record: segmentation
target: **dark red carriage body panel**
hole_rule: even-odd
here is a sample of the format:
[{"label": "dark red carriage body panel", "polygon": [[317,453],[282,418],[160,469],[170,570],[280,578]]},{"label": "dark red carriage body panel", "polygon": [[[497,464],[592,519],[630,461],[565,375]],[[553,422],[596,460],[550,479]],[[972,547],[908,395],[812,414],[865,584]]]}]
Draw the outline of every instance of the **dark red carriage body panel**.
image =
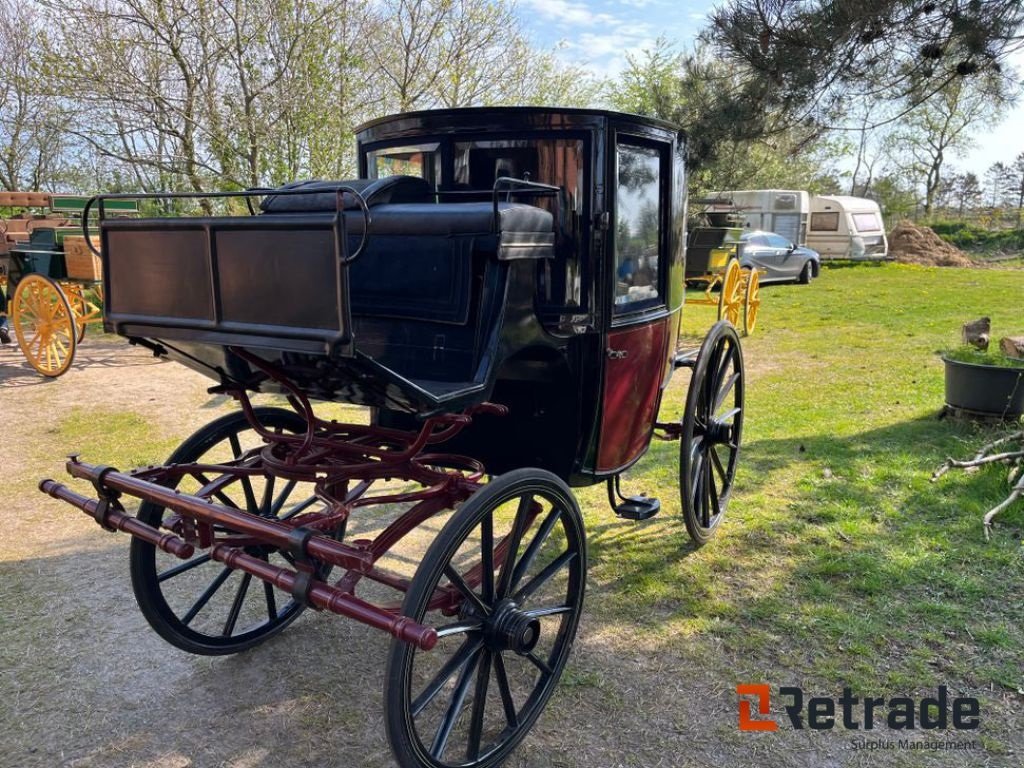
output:
[{"label": "dark red carriage body panel", "polygon": [[608,335],[608,353],[606,358],[600,439],[597,462],[597,472],[611,472],[630,465],[643,454],[648,445],[660,402],[662,378],[651,373],[661,370],[668,353],[669,329],[676,315],[646,324],[613,330]]}]

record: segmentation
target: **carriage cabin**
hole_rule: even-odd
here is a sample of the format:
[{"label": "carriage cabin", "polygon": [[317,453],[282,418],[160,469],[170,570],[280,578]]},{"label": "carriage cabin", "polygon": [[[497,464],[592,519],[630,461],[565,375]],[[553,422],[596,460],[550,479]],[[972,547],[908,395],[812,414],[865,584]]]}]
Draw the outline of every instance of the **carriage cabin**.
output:
[{"label": "carriage cabin", "polygon": [[101,226],[107,297],[106,327],[191,366],[226,385],[273,389],[233,348],[243,348],[270,363],[309,397],[370,405],[382,426],[410,426],[430,413],[455,412],[486,400],[508,406],[508,417],[481,415],[451,443],[451,450],[479,458],[494,474],[523,466],[543,467],[578,485],[616,475],[642,457],[649,444],[662,393],[671,373],[683,296],[685,205],[684,139],[674,126],[655,120],[601,111],[517,107],[460,109],[402,114],[369,122],[357,130],[360,181],[297,183],[265,192],[256,215],[174,219],[102,219]]}]

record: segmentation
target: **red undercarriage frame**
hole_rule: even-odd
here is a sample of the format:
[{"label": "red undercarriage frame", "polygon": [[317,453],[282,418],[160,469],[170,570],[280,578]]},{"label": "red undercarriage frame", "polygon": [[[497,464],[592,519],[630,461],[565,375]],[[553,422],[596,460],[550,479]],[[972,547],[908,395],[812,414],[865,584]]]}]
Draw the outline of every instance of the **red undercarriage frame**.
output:
[{"label": "red undercarriage frame", "polygon": [[[401,615],[399,605],[376,605],[354,595],[359,580],[370,579],[405,593],[410,580],[376,567],[376,562],[421,523],[467,499],[484,484],[485,469],[477,460],[452,454],[426,452],[430,446],[448,440],[470,423],[475,413],[506,414],[506,407],[485,402],[460,413],[429,417],[418,432],[327,422],[315,417],[308,399],[260,360],[236,349],[237,353],[290,391],[289,401],[307,422],[307,432],[297,435],[268,430],[259,421],[245,390],[223,390],[238,400],[251,426],[266,443],[225,464],[176,464],[122,472],[110,467],[86,464],[73,455],[65,466],[72,477],[92,482],[97,498],[88,498],[53,480],[41,481],[40,490],[91,515],[104,529],[124,531],[184,560],[192,557],[197,549],[208,550],[212,559],[260,578],[313,607],[352,618],[429,651],[439,639],[435,630]],[[247,476],[271,476],[287,482],[312,482],[324,509],[279,520],[248,513],[231,504],[222,492]],[[412,506],[372,540],[338,541],[350,517],[358,508],[412,502]],[[159,530],[126,513],[120,499],[124,494],[171,510]],[[429,608],[451,615],[457,613],[463,599],[455,587],[438,588]],[[374,480],[398,480],[419,484],[423,488],[413,492],[365,496]],[[272,546],[288,554],[296,569],[282,568],[247,553],[245,547]],[[317,578],[317,569],[322,563],[345,569],[344,576],[330,584]],[[172,488],[184,477],[192,477],[203,487],[190,495]],[[469,587],[477,587],[482,579],[479,565],[462,574]],[[495,547],[495,566],[504,562],[507,541]]]}]

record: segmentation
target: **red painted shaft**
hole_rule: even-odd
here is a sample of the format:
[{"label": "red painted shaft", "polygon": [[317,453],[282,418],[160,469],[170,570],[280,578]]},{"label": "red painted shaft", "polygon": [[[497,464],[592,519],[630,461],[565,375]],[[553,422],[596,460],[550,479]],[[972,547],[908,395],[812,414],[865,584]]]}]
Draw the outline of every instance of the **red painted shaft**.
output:
[{"label": "red painted shaft", "polygon": [[[432,650],[438,639],[436,630],[407,618],[385,610],[348,593],[319,581],[313,581],[308,593],[308,600],[312,605],[359,621],[377,629],[384,631],[405,642],[416,645],[424,650]],[[292,592],[298,575],[294,572],[274,565],[248,554],[244,550],[224,544],[214,545],[211,551],[212,559],[222,562],[226,565],[249,573],[287,592]]]},{"label": "red painted shaft", "polygon": [[[291,545],[290,535],[295,528],[284,523],[266,519],[204,499],[183,493],[106,468],[70,460],[66,466],[69,473],[74,477],[96,483],[102,471],[102,484],[106,487],[159,505],[212,525],[219,525],[239,533],[255,537],[264,543],[287,550]],[[306,544],[306,550],[310,556],[327,563],[359,571],[373,567],[372,555],[323,536],[312,536]]]},{"label": "red painted shaft", "polygon": [[72,491],[65,486],[50,479],[42,480],[39,486],[40,490],[57,499],[64,501],[94,517],[102,526],[125,532],[152,544],[163,551],[183,559],[189,559],[194,553],[194,546],[172,534],[163,533],[141,522],[136,518],[116,509],[109,508],[101,521],[97,515],[99,502]]},{"label": "red painted shaft", "polygon": [[[286,547],[290,544],[287,533],[291,527],[224,507],[104,468],[71,461],[67,466],[69,473],[81,479],[96,480],[102,471],[102,485],[107,488],[128,493],[213,524],[220,524],[275,546]],[[435,629],[362,600],[351,593],[319,581],[311,581],[306,597],[313,606],[357,620],[425,650],[431,650],[439,640]],[[129,533],[185,560],[195,554],[193,545],[172,534],[163,533],[116,509],[110,508],[101,519],[97,514],[100,502],[77,493],[51,479],[40,482],[40,490],[85,512],[105,526]],[[252,556],[236,546],[217,544],[210,551],[211,558],[231,567],[251,574],[287,592],[295,588],[298,573]],[[308,540],[306,548],[310,556],[345,567],[362,566],[362,570],[372,570],[371,556],[329,539],[314,536]]]}]

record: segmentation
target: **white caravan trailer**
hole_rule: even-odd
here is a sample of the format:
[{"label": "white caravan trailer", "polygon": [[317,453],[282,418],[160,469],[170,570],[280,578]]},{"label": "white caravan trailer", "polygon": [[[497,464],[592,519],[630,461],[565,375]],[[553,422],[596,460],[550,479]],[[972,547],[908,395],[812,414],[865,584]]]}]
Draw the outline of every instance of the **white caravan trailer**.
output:
[{"label": "white caravan trailer", "polygon": [[811,209],[806,244],[819,252],[823,259],[880,260],[888,258],[888,245],[880,209],[876,202],[862,198],[846,196],[817,196],[810,198]]},{"label": "white caravan trailer", "polygon": [[[744,227],[751,230],[762,230],[774,232],[798,245],[805,245],[810,209],[809,196],[807,192],[794,190],[742,190],[711,193],[710,197],[730,202],[744,219]],[[729,203],[712,206],[712,210],[730,210]]]},{"label": "white caravan trailer", "polygon": [[887,258],[888,246],[880,210],[876,202],[867,199],[847,196],[810,196],[807,192],[796,190],[741,190],[711,193],[723,203],[712,206],[712,210],[729,210],[728,200],[735,207],[743,218],[745,228],[772,231],[799,245],[804,245],[819,252],[823,259],[877,260]]}]

